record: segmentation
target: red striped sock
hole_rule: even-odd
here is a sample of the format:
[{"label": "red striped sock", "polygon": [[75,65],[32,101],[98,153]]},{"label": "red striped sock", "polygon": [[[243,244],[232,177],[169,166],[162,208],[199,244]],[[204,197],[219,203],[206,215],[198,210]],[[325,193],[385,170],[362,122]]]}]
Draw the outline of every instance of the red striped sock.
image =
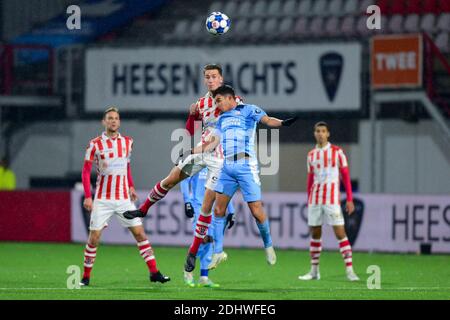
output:
[{"label": "red striped sock", "polygon": [[350,243],[347,238],[348,237],[343,238],[345,239],[339,240],[339,243],[340,251],[344,260],[345,264],[347,268],[352,268],[352,251]]},{"label": "red striped sock", "polygon": [[169,189],[164,188],[161,183],[163,181],[159,181],[153,188],[150,192],[147,199],[146,200],[141,206],[139,210],[144,213],[147,213],[150,207],[158,201],[165,197],[166,194],[168,193]]},{"label": "red striped sock", "polygon": [[189,250],[189,252],[193,254],[197,254],[199,246],[202,244],[208,230],[208,228],[212,220],[212,216],[211,213],[207,216],[202,212],[200,212],[200,215],[196,225],[196,227],[194,235],[194,240]]},{"label": "red striped sock", "polygon": [[310,242],[310,250],[311,264],[312,268],[317,269],[319,265],[320,253],[321,255],[322,248],[321,243],[321,239],[311,239]]},{"label": "red striped sock", "polygon": [[143,240],[145,241],[139,242],[137,244],[140,254],[146,263],[150,272],[153,273],[159,272],[156,265],[156,262],[152,247],[151,246],[148,240]]},{"label": "red striped sock", "polygon": [[87,243],[84,253],[84,271],[83,278],[90,278],[90,275],[95,261],[97,248],[88,244]]}]

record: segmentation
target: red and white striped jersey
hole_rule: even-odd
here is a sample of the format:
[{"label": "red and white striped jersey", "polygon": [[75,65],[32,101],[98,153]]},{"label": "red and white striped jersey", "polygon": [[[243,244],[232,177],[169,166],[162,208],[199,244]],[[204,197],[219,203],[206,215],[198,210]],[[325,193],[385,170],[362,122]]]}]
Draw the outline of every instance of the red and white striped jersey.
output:
[{"label": "red and white striped jersey", "polygon": [[327,145],[322,148],[316,147],[308,153],[307,162],[307,166],[308,174],[313,173],[314,177],[314,180],[311,191],[309,195],[308,204],[317,205],[340,205],[340,169],[348,166],[347,159],[343,151],[340,147],[328,143]]},{"label": "red and white striped jersey", "polygon": [[95,198],[101,200],[125,200],[129,198],[129,187],[127,175],[127,166],[130,159],[133,141],[132,137],[118,135],[115,139],[109,138],[104,132],[102,135],[91,140],[87,148],[85,156],[85,161],[94,161],[96,165],[97,175]]},{"label": "red and white striped jersey", "polygon": [[[202,132],[201,143],[207,142],[211,137],[211,135],[214,130],[220,115],[220,111],[217,107],[211,93],[207,92],[204,97],[200,98],[197,102],[196,105],[197,112],[198,111],[202,121]],[[223,159],[223,149],[220,143],[216,148],[214,152],[214,156]],[[236,96],[236,101],[239,105],[243,102],[242,97]]]}]

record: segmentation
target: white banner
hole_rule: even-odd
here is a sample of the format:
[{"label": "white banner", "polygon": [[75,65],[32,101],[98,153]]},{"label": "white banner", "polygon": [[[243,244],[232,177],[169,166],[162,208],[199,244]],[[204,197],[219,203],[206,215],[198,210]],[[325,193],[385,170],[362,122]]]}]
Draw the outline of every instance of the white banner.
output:
[{"label": "white banner", "polygon": [[124,111],[186,112],[191,104],[206,93],[203,83],[202,67],[208,63],[219,63],[223,66],[225,83],[233,85],[237,93],[242,96],[246,102],[258,105],[268,111],[327,111],[358,110],[360,106],[361,87],[360,83],[361,45],[357,43],[310,45],[227,47],[213,49],[189,47],[178,48],[100,49],[88,49],[86,60],[86,99],[85,103],[87,111],[103,111],[106,105],[115,105]]},{"label": "white banner", "polygon": [[[346,218],[346,231],[355,251],[411,252],[418,252],[422,243],[431,243],[433,252],[450,253],[450,198],[443,196],[364,195],[355,194],[356,213]],[[309,249],[309,236],[307,222],[306,193],[264,193],[263,197],[265,209],[270,218],[271,233],[275,247],[280,248]],[[148,216],[144,220],[144,227],[152,243],[156,245],[176,245],[188,247],[193,239],[191,219],[185,217],[182,195],[177,191],[173,191],[151,208]],[[232,229],[226,231],[224,243],[226,247],[263,247],[255,222],[239,192],[233,199],[236,211],[236,222]],[[88,233],[89,217],[82,209],[82,192],[72,191],[72,241],[86,242]],[[102,243],[135,243],[129,231],[121,227],[114,217],[102,237]],[[325,225],[323,235],[323,247],[327,249],[339,249],[331,228]],[[147,192],[139,192],[140,199],[145,199]]]}]

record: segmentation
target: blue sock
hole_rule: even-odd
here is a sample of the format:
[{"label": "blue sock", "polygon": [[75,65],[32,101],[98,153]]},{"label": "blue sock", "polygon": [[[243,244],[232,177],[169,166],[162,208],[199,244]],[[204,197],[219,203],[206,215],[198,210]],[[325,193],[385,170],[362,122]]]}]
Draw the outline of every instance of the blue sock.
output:
[{"label": "blue sock", "polygon": [[272,241],[270,233],[269,221],[267,218],[264,223],[260,224],[261,223],[257,222],[256,223],[260,232],[261,237],[264,243],[264,247],[266,248],[272,246]]},{"label": "blue sock", "polygon": [[208,277],[208,269],[201,269],[200,272],[200,276],[203,276]]},{"label": "blue sock", "polygon": [[214,253],[221,253],[223,250],[223,246],[224,230],[226,221],[226,217],[218,217],[214,216],[213,218],[213,222],[214,228],[213,227],[214,248]]}]

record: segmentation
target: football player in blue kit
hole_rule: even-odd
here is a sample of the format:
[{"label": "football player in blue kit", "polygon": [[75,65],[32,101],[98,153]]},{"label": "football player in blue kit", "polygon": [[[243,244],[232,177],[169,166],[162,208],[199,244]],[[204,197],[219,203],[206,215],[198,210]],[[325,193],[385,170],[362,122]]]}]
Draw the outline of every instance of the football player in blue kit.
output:
[{"label": "football player in blue kit", "polygon": [[[255,144],[256,127],[259,122],[269,127],[274,128],[292,125],[297,119],[296,117],[283,120],[268,116],[261,108],[255,105],[237,103],[234,89],[230,86],[224,85],[213,91],[213,97],[217,106],[222,112],[215,129],[214,135],[208,145],[204,145],[205,150],[212,149],[221,142],[224,154],[224,162],[216,189],[216,195],[214,213],[215,217],[224,217],[229,202],[239,187],[245,200],[248,204],[250,210],[256,221],[264,245],[267,263],[273,266],[276,262],[276,256],[271,238],[268,218],[263,208],[261,198],[261,185],[259,177],[259,166],[254,148]],[[187,259],[188,264],[195,263],[195,259]]]}]

